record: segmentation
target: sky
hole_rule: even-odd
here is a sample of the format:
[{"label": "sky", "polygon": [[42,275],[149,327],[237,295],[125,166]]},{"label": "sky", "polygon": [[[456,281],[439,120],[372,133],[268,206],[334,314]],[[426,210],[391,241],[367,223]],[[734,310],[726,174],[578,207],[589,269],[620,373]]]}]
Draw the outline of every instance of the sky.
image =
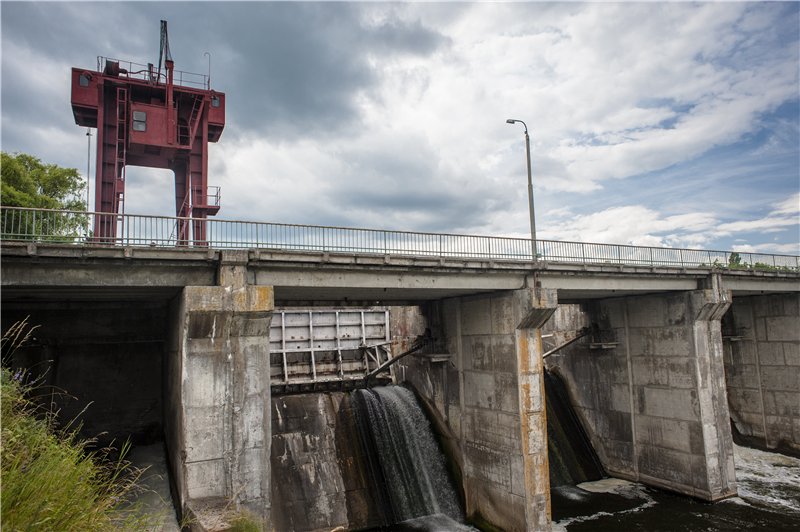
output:
[{"label": "sky", "polygon": [[[70,67],[95,68],[98,54],[143,63],[158,63],[160,19],[167,20],[175,69],[204,73],[210,68],[212,88],[226,93],[226,125],[221,140],[209,147],[209,184],[222,186],[222,208],[216,218],[418,231],[525,237],[530,236],[524,128],[505,123],[508,118],[525,120],[530,133],[537,234],[540,239],[800,254],[800,4],[795,2],[637,3],[531,3],[63,2],[1,2],[0,7],[0,110],[2,151],[32,153],[45,161],[86,171],[87,131],[75,125],[70,106]],[[130,214],[174,215],[172,174],[168,171],[128,167],[125,211]]]}]

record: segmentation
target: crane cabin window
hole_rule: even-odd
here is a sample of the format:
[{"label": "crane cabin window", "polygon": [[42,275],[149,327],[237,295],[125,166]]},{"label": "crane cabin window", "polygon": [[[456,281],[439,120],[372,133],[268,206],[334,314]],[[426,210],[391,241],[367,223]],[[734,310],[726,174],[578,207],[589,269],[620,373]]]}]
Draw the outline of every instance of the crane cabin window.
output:
[{"label": "crane cabin window", "polygon": [[146,131],[146,112],[142,111],[133,111],[132,130],[137,131],[143,132]]}]

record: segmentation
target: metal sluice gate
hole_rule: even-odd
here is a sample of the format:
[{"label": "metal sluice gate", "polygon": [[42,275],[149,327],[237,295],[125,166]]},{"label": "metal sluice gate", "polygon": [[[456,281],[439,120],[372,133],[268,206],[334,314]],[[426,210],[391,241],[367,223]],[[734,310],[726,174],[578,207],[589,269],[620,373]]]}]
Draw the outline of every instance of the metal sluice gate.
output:
[{"label": "metal sluice gate", "polygon": [[[334,310],[274,310],[270,332],[270,373],[272,393],[289,393],[320,390],[344,390],[364,385],[365,377],[391,359],[391,341],[388,309],[359,308]],[[393,379],[389,368],[371,378],[372,382],[388,382]]]}]

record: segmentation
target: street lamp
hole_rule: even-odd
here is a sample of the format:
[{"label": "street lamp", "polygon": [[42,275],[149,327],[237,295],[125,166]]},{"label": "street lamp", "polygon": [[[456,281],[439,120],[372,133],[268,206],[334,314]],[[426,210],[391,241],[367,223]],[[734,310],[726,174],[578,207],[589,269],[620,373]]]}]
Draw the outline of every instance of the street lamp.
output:
[{"label": "street lamp", "polygon": [[524,121],[515,119],[508,119],[505,121],[509,124],[521,123],[524,127],[525,140],[526,144],[527,166],[528,188],[529,209],[530,221],[532,257],[535,263],[537,260],[537,246],[536,241],[535,218],[534,203],[531,170],[530,141],[527,126]]}]

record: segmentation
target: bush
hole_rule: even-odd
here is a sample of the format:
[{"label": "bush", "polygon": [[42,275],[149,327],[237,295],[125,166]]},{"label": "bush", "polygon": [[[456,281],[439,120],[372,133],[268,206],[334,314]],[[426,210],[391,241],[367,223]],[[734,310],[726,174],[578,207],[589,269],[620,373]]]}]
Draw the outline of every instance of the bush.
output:
[{"label": "bush", "polygon": [[[0,381],[2,427],[0,440],[2,491],[1,523],[3,531],[51,531],[140,530],[147,526],[147,517],[139,515],[129,501],[138,489],[136,482],[141,472],[131,467],[123,458],[128,449],[127,445],[122,446],[121,457],[115,460],[109,459],[113,449],[88,452],[87,447],[92,441],[79,439],[76,430],[56,429],[55,413],[44,409],[30,397],[37,392],[35,384],[26,384],[27,375],[21,370],[14,373],[4,367]],[[8,335],[4,335],[4,348],[10,340]]]}]

